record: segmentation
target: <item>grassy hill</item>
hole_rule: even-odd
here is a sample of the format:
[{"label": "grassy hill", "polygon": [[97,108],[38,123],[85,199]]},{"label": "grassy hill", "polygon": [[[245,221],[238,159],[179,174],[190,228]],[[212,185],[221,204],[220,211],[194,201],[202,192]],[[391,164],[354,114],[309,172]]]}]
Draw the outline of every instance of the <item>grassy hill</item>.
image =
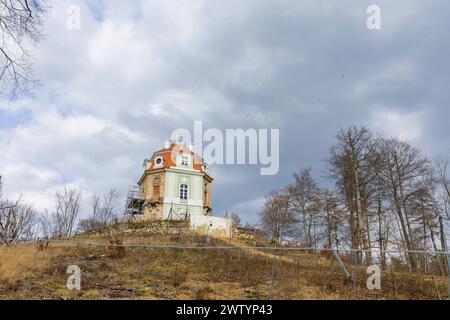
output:
[{"label": "grassy hill", "polygon": [[[305,252],[246,249],[225,250],[221,249],[157,249],[137,247],[113,247],[66,243],[50,243],[45,249],[35,244],[22,244],[12,247],[0,247],[0,299],[285,299],[435,299],[447,297],[447,278],[409,273],[405,271],[382,272],[382,289],[370,291],[366,287],[366,268],[353,266],[344,259],[348,269],[355,271],[355,283],[346,281],[343,272],[334,257]],[[131,226],[122,226],[112,231],[116,243],[132,244],[147,243],[165,245],[172,244],[191,247],[214,246],[247,246],[253,243],[243,238],[228,240],[212,238],[207,243],[204,236],[189,231],[181,225],[161,224],[162,228],[149,228],[143,223]],[[68,276],[66,267],[76,264],[82,269],[81,291],[68,290],[66,284]],[[110,234],[106,233],[77,236],[71,240],[83,242],[110,243]]]}]

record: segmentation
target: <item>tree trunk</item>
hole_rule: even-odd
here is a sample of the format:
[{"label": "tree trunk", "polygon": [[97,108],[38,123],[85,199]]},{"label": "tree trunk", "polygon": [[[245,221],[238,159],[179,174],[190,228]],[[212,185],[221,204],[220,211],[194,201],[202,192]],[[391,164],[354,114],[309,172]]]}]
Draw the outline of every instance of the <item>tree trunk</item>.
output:
[{"label": "tree trunk", "polygon": [[[431,226],[429,224],[428,226],[430,231],[430,235],[433,247],[435,252],[439,251],[437,247],[435,237],[434,232]],[[445,270],[441,261],[439,254],[436,254],[436,258],[438,266],[441,276],[445,276]]]},{"label": "tree trunk", "polygon": [[[444,229],[444,225],[442,216],[439,215],[439,220],[438,218],[439,223],[440,233],[441,247],[444,252],[445,250],[447,255],[448,253],[448,249],[446,245],[445,234]],[[445,258],[444,263],[445,268],[447,275],[448,273],[448,260],[446,259]]]},{"label": "tree trunk", "polygon": [[384,237],[382,227],[382,201],[379,196],[378,198],[377,196],[377,205],[378,225],[378,240],[380,251],[381,251],[380,256],[381,263],[382,269],[386,269],[386,253],[383,251],[385,250],[384,245],[384,241],[383,243]]}]

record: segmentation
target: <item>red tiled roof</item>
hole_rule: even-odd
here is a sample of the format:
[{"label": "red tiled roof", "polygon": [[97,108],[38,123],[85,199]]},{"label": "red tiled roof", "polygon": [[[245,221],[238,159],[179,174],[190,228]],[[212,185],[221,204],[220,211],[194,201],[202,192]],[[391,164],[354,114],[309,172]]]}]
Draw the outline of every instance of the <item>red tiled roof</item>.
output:
[{"label": "red tiled roof", "polygon": [[[176,155],[179,153],[183,153],[192,155],[194,160],[193,168],[205,174],[205,172],[202,166],[203,161],[202,158],[188,148],[184,146],[178,144],[172,143],[169,148],[164,148],[158,151],[154,152],[151,158],[151,163],[147,171],[150,171],[156,169],[175,167],[176,165]],[[163,158],[163,162],[162,166],[156,166],[153,160],[157,157]]]}]

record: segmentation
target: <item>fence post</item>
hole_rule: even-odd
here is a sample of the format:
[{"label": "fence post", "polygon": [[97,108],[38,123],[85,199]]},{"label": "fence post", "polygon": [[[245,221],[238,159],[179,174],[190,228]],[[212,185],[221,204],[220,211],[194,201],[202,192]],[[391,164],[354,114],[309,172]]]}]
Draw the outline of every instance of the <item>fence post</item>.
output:
[{"label": "fence post", "polygon": [[354,267],[352,270],[352,282],[353,288],[352,286],[353,291],[352,289],[353,296],[353,300],[356,300],[356,275]]},{"label": "fence post", "polygon": [[450,258],[448,248],[447,240],[445,236],[444,234],[443,239],[444,237],[445,253],[447,260],[447,266],[448,286],[448,300],[450,300]]},{"label": "fence post", "polygon": [[271,276],[269,290],[268,295],[269,293],[269,299],[272,299],[272,292],[275,280],[276,274],[276,264],[277,256],[273,257],[272,271]]},{"label": "fence post", "polygon": [[350,274],[346,268],[344,264],[340,258],[336,250],[334,249],[333,248],[333,253],[335,256],[339,264],[343,270],[345,274],[347,279],[351,279],[351,275]]}]

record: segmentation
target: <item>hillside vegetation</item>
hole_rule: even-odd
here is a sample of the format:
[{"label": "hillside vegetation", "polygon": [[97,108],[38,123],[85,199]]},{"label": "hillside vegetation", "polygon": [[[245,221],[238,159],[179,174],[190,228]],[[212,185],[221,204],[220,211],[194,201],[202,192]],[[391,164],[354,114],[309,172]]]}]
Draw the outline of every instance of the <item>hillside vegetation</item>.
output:
[{"label": "hillside vegetation", "polygon": [[[367,276],[365,267],[354,267],[343,257],[348,269],[355,272],[355,282],[346,280],[343,272],[334,257],[329,255],[294,251],[243,249],[158,249],[138,247],[112,247],[81,244],[51,242],[47,245],[22,244],[11,247],[0,246],[0,299],[7,299],[433,299],[446,298],[447,281],[445,277],[433,277],[399,270],[383,272],[381,290],[370,291],[366,287]],[[173,245],[194,247],[211,246],[254,246],[254,242],[240,238],[228,239],[206,238],[202,235],[190,232],[184,226],[174,223],[149,231],[143,223],[102,233],[78,236],[70,240],[82,242]],[[69,290],[66,286],[68,276],[67,271],[68,265],[78,265],[81,270],[81,290]]]}]

